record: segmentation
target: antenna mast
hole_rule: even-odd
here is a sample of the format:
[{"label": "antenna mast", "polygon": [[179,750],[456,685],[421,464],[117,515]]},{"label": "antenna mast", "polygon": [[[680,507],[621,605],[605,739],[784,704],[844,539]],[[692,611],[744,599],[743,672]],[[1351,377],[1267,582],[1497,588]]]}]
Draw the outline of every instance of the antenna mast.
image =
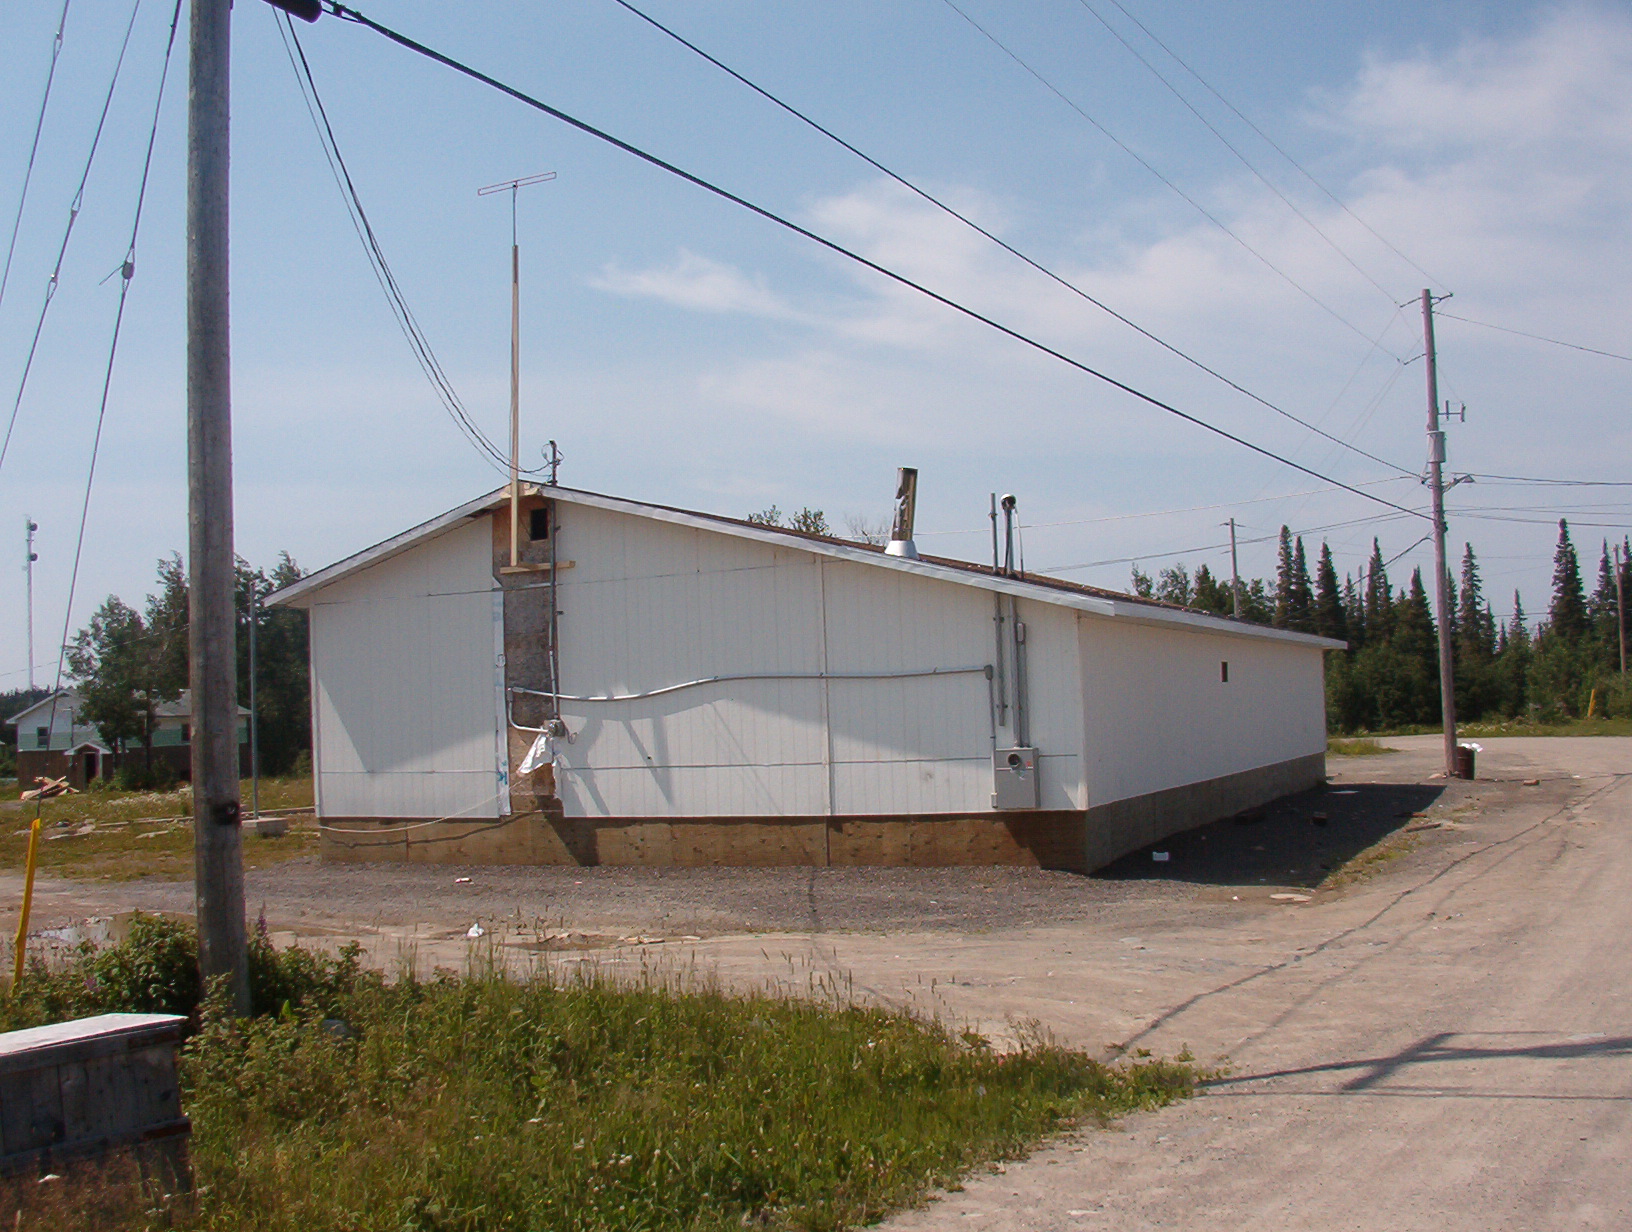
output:
[{"label": "antenna mast", "polygon": [[511,432],[510,445],[511,490],[510,511],[510,567],[519,568],[519,509],[521,494],[519,455],[519,251],[517,227],[517,196],[519,188],[556,179],[556,172],[547,172],[478,188],[477,195],[482,196],[508,190],[511,196],[512,212],[512,255],[510,413]]},{"label": "antenna mast", "polygon": [[27,632],[28,686],[31,693],[36,688],[33,626],[33,566],[38,557],[34,549],[34,537],[39,525],[29,516],[25,516],[26,537],[25,566],[27,581]]}]

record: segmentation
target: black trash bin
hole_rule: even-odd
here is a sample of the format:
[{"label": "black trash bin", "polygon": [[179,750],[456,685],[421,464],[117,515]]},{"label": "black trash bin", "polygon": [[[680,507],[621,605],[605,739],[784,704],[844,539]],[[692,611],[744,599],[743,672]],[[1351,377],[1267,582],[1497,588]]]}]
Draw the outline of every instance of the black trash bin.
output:
[{"label": "black trash bin", "polygon": [[1471,746],[1459,744],[1455,750],[1454,761],[1455,777],[1466,780],[1473,780],[1475,776],[1475,749]]}]

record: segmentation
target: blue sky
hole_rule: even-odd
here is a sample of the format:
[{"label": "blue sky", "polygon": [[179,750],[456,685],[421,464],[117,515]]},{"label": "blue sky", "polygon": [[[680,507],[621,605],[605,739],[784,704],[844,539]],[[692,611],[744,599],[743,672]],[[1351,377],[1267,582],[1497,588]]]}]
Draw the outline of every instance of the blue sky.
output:
[{"label": "blue sky", "polygon": [[[1627,354],[1630,342],[1632,23],[1621,6],[1441,3],[1199,5],[1168,0],[946,0],[810,5],[651,1],[647,11],[1129,317],[1264,398],[1409,471],[1423,465],[1425,396],[1415,295],[1453,290],[1444,311]],[[509,206],[477,186],[544,170],[560,178],[522,193],[523,437],[529,455],[558,438],[570,485],[740,516],[773,503],[880,520],[899,464],[920,467],[920,546],[982,560],[989,491],[1020,496],[1028,566],[1111,587],[1175,559],[1228,570],[1221,521],[1242,523],[1244,574],[1269,574],[1280,524],[1330,539],[1341,572],[1361,569],[1375,533],[1392,556],[1427,528],[1387,510],[1223,442],[344,22],[298,27],[357,186],[410,303],[473,416],[498,440],[506,434]],[[440,409],[391,320],[325,165],[269,8],[244,0],[234,14],[234,348],[237,529],[240,554],[263,565],[283,549],[316,568],[498,483]],[[1417,508],[1427,495],[1413,480],[1312,434],[1184,364],[886,180],[608,1],[456,6],[377,0],[364,11],[1148,392],[1334,478]],[[98,281],[121,263],[171,6],[145,0],[0,480],[0,535],[20,562],[23,514],[40,521],[35,659],[57,643],[118,279]],[[182,269],[186,60],[177,52],[90,513],[73,628],[110,592],[136,601],[151,584],[155,559],[186,544]],[[1453,470],[1626,481],[1632,365],[1447,320],[1440,322],[1442,394],[1469,407],[1449,439]],[[125,0],[74,0],[0,322],[0,416],[8,414],[129,6]],[[1591,577],[1600,539],[1632,524],[1626,488],[1529,488],[1482,481],[1452,493],[1452,549],[1472,540],[1498,613],[1544,606],[1557,516],[1569,513]],[[0,236],[9,234],[60,7],[51,2],[0,11]],[[1432,280],[1370,235],[1140,32],[1134,16]],[[25,678],[23,577],[0,573],[0,688]],[[1095,13],[1133,42],[1309,221],[1287,206],[1108,32]],[[976,22],[1196,202],[1188,204],[983,35]],[[1423,545],[1390,570],[1397,582],[1431,557]]]}]

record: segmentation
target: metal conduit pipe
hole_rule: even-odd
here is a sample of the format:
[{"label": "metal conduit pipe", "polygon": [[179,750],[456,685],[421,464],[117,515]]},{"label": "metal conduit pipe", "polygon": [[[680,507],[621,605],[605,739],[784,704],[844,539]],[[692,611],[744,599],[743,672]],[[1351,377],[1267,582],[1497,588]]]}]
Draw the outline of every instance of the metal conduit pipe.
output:
[{"label": "metal conduit pipe", "polygon": [[[571,695],[506,685],[506,717],[510,725],[518,730],[542,734],[550,729],[528,726],[516,722],[513,716],[512,696],[518,694],[550,698],[558,705],[561,701],[588,703],[606,703],[642,700],[712,683],[757,680],[881,680],[927,678],[958,675],[981,674],[988,680],[989,714],[993,668],[990,664],[981,666],[867,673],[753,673],[725,674],[695,679],[639,693],[598,696]],[[995,720],[991,731],[994,748],[996,741]]]}]

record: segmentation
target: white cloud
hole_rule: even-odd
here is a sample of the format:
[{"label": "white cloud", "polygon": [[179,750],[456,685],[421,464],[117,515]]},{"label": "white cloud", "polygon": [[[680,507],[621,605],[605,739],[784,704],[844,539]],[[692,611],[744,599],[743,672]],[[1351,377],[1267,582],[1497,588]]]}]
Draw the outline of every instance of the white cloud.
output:
[{"label": "white cloud", "polygon": [[749,278],[734,267],[682,249],[675,261],[666,267],[630,271],[609,265],[591,283],[592,287],[623,296],[654,299],[685,309],[715,313],[741,313],[770,318],[788,318],[794,315],[781,298],[767,288],[764,278]]}]

